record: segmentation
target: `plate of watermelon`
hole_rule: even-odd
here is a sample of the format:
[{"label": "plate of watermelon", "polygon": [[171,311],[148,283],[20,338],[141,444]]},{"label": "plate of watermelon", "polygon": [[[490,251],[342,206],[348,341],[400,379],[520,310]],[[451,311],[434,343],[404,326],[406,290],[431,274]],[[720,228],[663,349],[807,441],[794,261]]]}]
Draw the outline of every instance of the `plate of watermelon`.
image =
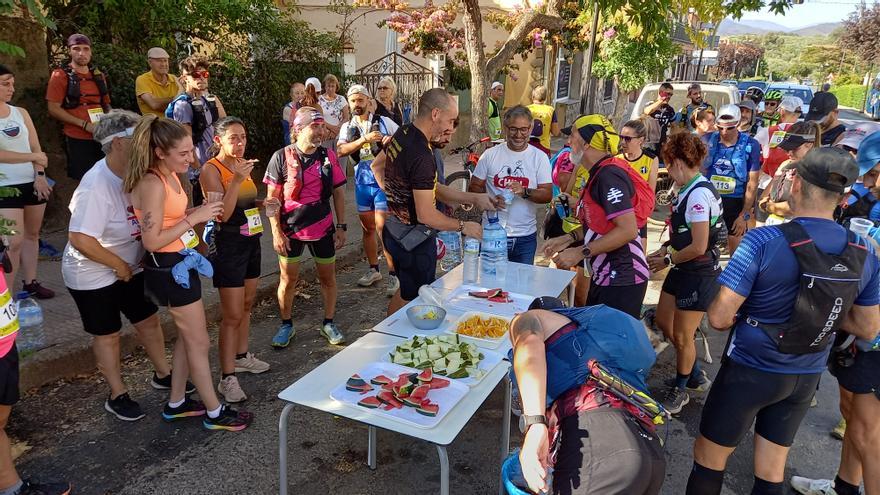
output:
[{"label": "plate of watermelon", "polygon": [[373,362],[350,377],[331,392],[330,397],[335,400],[421,428],[431,428],[437,425],[448,412],[467,394],[469,387],[450,379],[434,375],[429,368],[421,371],[387,362]]},{"label": "plate of watermelon", "polygon": [[511,317],[518,313],[525,312],[534,298],[523,294],[512,293],[501,288],[487,288],[470,285],[461,285],[450,294],[445,301],[445,305],[455,307],[463,311],[479,311],[507,317]]}]

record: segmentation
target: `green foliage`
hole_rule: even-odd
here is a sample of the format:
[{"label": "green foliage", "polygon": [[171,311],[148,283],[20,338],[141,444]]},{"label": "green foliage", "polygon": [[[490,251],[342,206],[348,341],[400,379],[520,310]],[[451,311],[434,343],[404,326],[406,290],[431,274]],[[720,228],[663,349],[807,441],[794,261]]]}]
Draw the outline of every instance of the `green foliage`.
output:
[{"label": "green foliage", "polygon": [[848,19],[844,21],[844,25],[840,37],[840,45],[856,52],[864,62],[875,63],[880,63],[880,25],[880,3],[875,3],[870,8],[863,2],[856,11],[852,13]]},{"label": "green foliage", "polygon": [[[45,17],[35,0],[0,0],[0,15],[18,15],[35,19],[38,23],[51,29],[55,29],[55,24],[49,19]],[[4,40],[0,39],[0,54],[16,57],[24,57],[25,53],[23,49],[15,44],[14,40]]]},{"label": "green foliage", "polygon": [[830,92],[837,96],[839,105],[858,109],[863,108],[867,93],[867,87],[860,84],[850,84],[846,85],[833,85]]},{"label": "green foliage", "polygon": [[[764,50],[759,75],[763,78],[775,80],[796,80],[809,78],[815,80],[821,80],[831,73],[838,74],[842,72],[860,72],[864,66],[851,50],[842,50],[835,40],[837,35],[821,36],[800,36],[775,33],[757,36],[749,35],[731,37],[726,40],[731,43],[748,43],[763,47]],[[752,74],[754,74],[754,63],[752,66]]]},{"label": "green foliage", "polygon": [[667,37],[658,37],[651,43],[636,40],[623,32],[603,43],[600,54],[594,62],[593,75],[598,78],[605,79],[614,79],[622,91],[629,91],[637,89],[654,80],[659,73],[667,66],[669,62],[679,52],[679,47]]},{"label": "green foliage", "polygon": [[461,60],[465,57],[457,55],[463,55],[463,52],[458,52],[456,57],[448,57],[446,61],[446,75],[444,79],[447,86],[455,90],[465,90],[471,88],[471,74],[468,66],[466,60]]}]

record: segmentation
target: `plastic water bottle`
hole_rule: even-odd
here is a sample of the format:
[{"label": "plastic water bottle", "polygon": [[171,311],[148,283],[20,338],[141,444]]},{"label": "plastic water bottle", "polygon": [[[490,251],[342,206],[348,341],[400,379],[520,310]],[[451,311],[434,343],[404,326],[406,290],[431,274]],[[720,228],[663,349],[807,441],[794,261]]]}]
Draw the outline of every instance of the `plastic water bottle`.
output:
[{"label": "plastic water bottle", "polygon": [[17,340],[19,349],[25,350],[29,350],[39,349],[45,346],[45,335],[43,329],[43,313],[41,307],[33,297],[25,290],[16,294],[18,309],[18,316],[20,329]]},{"label": "plastic water bottle", "polygon": [[442,270],[447,272],[451,270],[461,262],[461,238],[459,232],[447,231],[441,231],[438,235],[439,240],[443,244],[442,255],[440,262],[440,266]]},{"label": "plastic water bottle", "polygon": [[502,288],[506,278],[507,258],[507,237],[506,232],[499,222],[497,214],[488,218],[488,223],[483,230],[483,236],[480,255],[480,267],[482,282],[485,285],[492,285]]},{"label": "plastic water bottle", "polygon": [[480,244],[478,240],[474,238],[465,238],[464,249],[463,281],[466,283],[476,283],[478,276],[478,268],[480,252]]}]

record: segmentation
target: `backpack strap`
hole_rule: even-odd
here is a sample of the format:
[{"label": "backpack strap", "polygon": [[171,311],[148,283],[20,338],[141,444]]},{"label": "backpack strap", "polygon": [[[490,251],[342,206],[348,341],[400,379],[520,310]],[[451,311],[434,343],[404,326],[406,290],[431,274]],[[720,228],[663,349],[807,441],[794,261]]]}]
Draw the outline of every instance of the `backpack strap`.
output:
[{"label": "backpack strap", "polygon": [[62,103],[62,108],[68,109],[77,108],[80,104],[81,92],[80,81],[72,67],[68,64],[61,68],[67,77],[67,85],[65,93],[65,97]]}]

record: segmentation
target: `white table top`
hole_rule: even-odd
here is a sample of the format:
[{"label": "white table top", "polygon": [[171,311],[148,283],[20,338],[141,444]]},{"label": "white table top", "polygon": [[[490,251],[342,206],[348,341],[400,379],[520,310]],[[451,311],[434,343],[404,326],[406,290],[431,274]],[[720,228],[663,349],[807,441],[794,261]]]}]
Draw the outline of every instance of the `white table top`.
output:
[{"label": "white table top", "polygon": [[402,342],[402,338],[377,332],[370,332],[283,390],[278,396],[282,400],[322,411],[440,445],[450,445],[505,375],[510,365],[504,360],[477,385],[471,388],[469,392],[435,427],[428,429],[412,426],[368,409],[342,403],[330,398],[331,391],[369,363],[381,360],[393,347]]}]

